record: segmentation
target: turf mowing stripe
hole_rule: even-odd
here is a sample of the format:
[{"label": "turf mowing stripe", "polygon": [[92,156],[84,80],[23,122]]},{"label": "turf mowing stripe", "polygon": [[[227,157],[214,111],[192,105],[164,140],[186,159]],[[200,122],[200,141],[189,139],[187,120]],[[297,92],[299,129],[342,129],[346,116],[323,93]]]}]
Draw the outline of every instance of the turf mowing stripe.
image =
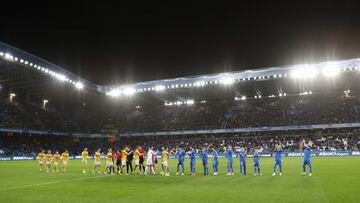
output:
[{"label": "turf mowing stripe", "polygon": [[13,187],[5,188],[0,189],[0,192],[4,191],[20,189],[35,187],[40,186],[55,184],[68,182],[72,182],[84,180],[91,179],[107,177],[111,177],[109,176],[97,176],[93,177],[81,178],[68,180],[58,181],[43,183],[27,185]]}]

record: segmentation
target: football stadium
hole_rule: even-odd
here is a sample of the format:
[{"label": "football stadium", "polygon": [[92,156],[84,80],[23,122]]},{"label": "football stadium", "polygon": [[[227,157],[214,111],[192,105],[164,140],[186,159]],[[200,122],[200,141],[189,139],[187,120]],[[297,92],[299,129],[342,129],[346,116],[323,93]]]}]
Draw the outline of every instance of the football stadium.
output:
[{"label": "football stadium", "polygon": [[[179,77],[161,77],[154,79],[134,82],[102,83],[89,80],[85,68],[80,74],[12,44],[0,42],[0,202],[204,202],[360,202],[360,58],[347,58],[339,60],[326,60],[309,63],[297,63],[280,66],[249,68],[206,74],[189,74]],[[95,75],[104,70],[100,68]]]}]

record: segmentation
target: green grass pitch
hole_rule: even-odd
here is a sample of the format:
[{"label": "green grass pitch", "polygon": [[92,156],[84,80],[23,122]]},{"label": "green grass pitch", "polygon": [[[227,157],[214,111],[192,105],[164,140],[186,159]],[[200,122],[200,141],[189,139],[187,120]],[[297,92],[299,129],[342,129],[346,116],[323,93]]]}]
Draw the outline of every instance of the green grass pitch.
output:
[{"label": "green grass pitch", "polygon": [[[314,157],[313,162],[314,172],[312,177],[300,176],[302,164],[302,158],[283,158],[283,176],[272,177],[273,158],[261,158],[261,167],[263,176],[259,177],[247,176],[239,176],[239,159],[234,160],[235,176],[229,177],[225,176],[226,170],[226,160],[220,159],[219,169],[220,174],[216,177],[201,175],[202,171],[199,159],[197,166],[197,176],[193,177],[187,176],[175,176],[176,160],[170,160],[171,176],[165,177],[160,175],[150,176],[128,175],[130,176],[92,174],[90,169],[93,165],[93,160],[89,161],[87,174],[81,174],[81,164],[79,160],[70,160],[68,173],[62,174],[39,172],[36,161],[0,161],[0,202],[64,202],[68,203],[89,202],[175,202],[258,202],[275,203],[284,202],[341,202],[345,203],[360,202],[360,157]],[[248,158],[248,170],[252,175],[253,169]],[[189,170],[189,161],[186,159],[186,174]]]}]

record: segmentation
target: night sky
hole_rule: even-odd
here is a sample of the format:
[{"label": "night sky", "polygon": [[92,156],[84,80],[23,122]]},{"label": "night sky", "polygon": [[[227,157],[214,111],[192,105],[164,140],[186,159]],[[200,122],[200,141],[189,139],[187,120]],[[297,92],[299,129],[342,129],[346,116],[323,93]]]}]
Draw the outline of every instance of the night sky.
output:
[{"label": "night sky", "polygon": [[41,3],[35,4],[33,2],[1,6],[0,41],[7,43],[62,66],[86,79],[99,84],[126,83],[202,74],[293,64],[360,57],[360,10],[358,5],[343,1],[336,3],[315,1],[307,3],[303,1],[291,1],[279,3],[272,1],[257,2],[251,1],[218,2],[213,4],[205,1],[196,5],[192,3],[153,4],[136,4],[112,3],[94,4],[87,2],[74,4],[69,2],[50,5]]}]

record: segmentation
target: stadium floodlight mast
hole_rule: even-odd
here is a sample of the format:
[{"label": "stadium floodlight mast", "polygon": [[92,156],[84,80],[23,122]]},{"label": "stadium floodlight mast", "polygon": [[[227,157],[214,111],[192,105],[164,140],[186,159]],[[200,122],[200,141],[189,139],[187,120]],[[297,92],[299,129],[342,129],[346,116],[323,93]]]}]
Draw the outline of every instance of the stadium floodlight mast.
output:
[{"label": "stadium floodlight mast", "polygon": [[11,103],[12,101],[13,103],[13,98],[17,95],[14,93],[10,93],[9,98]]}]

